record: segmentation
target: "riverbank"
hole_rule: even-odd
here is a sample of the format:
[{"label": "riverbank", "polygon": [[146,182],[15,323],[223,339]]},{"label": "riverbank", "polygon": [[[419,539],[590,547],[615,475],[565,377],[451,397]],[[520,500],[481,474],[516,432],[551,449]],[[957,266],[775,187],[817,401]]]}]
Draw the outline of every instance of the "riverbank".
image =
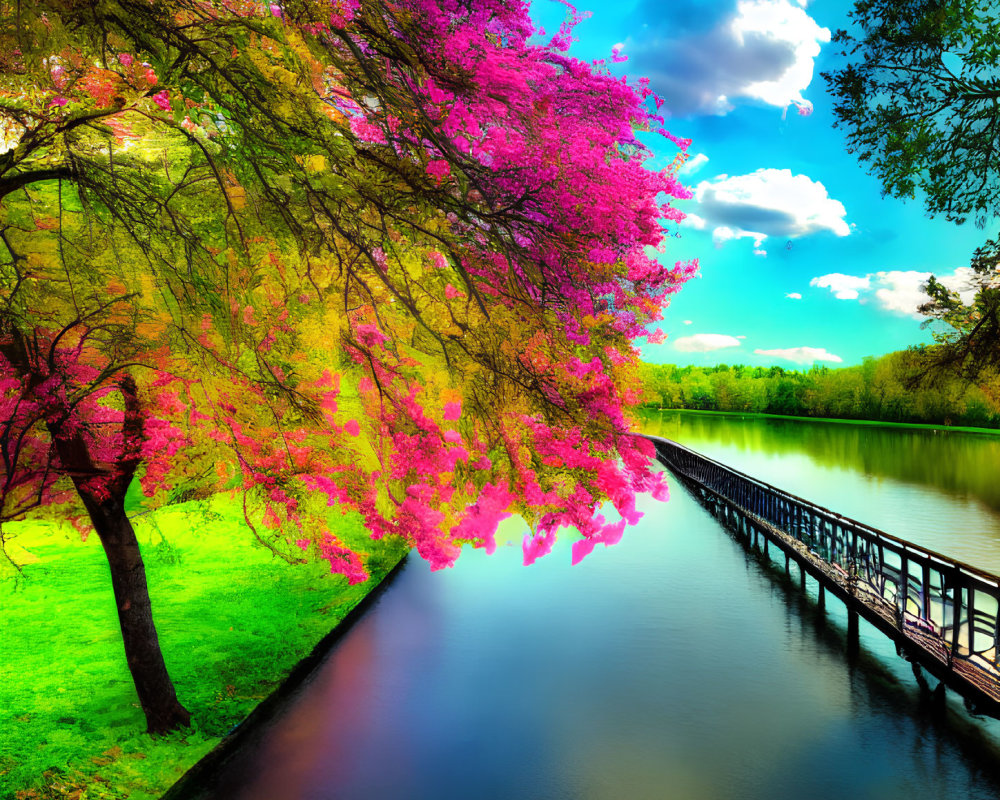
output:
[{"label": "riverbank", "polygon": [[963,426],[941,425],[844,418],[822,417],[814,417],[753,412],[721,411],[680,408],[670,408],[647,405],[641,407],[642,413],[677,412],[709,416],[770,419],[845,424],[888,428],[970,433],[1000,437],[1000,429]]},{"label": "riverbank", "polygon": [[208,503],[177,505],[140,518],[136,528],[143,548],[159,639],[180,699],[193,715],[191,729],[156,738],[144,734],[145,724],[124,659],[106,563],[96,536],[83,543],[71,527],[45,522],[24,523],[5,530],[24,573],[17,577],[9,568],[0,575],[0,651],[3,655],[0,678],[0,797],[33,800],[64,798],[154,800],[168,788],[276,688],[293,667],[370,592],[405,554],[401,547],[371,541],[359,523],[338,522],[337,535],[369,551],[370,581],[351,587],[323,563],[291,566],[253,543],[237,504],[218,498]]}]

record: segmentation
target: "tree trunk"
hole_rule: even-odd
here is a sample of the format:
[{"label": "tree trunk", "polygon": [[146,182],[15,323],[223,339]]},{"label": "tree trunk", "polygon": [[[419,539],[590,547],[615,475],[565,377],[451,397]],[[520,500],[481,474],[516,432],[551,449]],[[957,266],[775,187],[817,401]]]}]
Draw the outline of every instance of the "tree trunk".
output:
[{"label": "tree trunk", "polygon": [[147,723],[147,733],[161,733],[190,724],[190,714],[179,702],[163,658],[153,620],[144,565],[135,532],[124,510],[124,496],[115,496],[100,502],[84,491],[79,492],[108,560],[127,662]]},{"label": "tree trunk", "polygon": [[[121,428],[122,448],[110,464],[96,462],[81,428],[81,420],[73,419],[74,425],[67,426],[75,411],[69,404],[60,410],[50,394],[41,398],[50,404],[45,423],[57,454],[59,471],[71,479],[88,513],[108,560],[127,662],[150,733],[161,733],[190,724],[190,714],[179,702],[164,662],[153,620],[144,565],[135,532],[124,510],[124,497],[141,459],[145,413],[140,403],[135,382],[129,375],[122,373],[115,379],[125,408]],[[20,377],[28,378],[25,390],[28,397],[47,380],[50,370],[39,366],[45,360],[37,351],[37,342],[27,338],[15,328],[3,325],[4,319],[0,316],[0,351]],[[75,391],[81,390],[64,378],[65,384]],[[74,323],[60,332],[61,336],[78,323]],[[90,388],[95,391],[102,387],[96,384]]]}]

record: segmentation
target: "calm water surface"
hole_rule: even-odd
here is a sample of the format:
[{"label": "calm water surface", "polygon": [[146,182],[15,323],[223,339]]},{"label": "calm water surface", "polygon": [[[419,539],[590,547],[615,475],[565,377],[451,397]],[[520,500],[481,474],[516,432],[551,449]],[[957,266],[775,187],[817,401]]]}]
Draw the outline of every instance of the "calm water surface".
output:
[{"label": "calm water surface", "polygon": [[[570,567],[570,540],[530,568],[521,568],[519,547],[512,543],[492,556],[467,551],[454,569],[432,574],[420,560],[411,561],[371,612],[352,630],[278,719],[218,775],[205,797],[246,800],[537,798],[716,800],[817,800],[919,798],[997,798],[1000,794],[1000,753],[995,722],[973,720],[953,701],[943,722],[925,715],[907,665],[863,622],[861,656],[851,663],[844,657],[843,608],[831,600],[824,618],[791,585],[753,560],[674,482],[670,502],[641,504],[647,515],[616,547],[598,549],[578,567]],[[928,545],[979,562],[988,554],[1000,566],[1000,527],[990,481],[978,481],[977,469],[996,475],[989,454],[1000,440],[963,439],[920,434],[809,423],[797,432],[784,424],[676,415],[652,418],[649,428],[830,507],[905,536],[927,536]],[[919,465],[936,459],[937,471]]]},{"label": "calm water surface", "polygon": [[949,431],[945,429],[922,429],[671,411],[645,414],[644,431],[670,438],[734,468],[845,515],[1000,575],[1000,435]]}]

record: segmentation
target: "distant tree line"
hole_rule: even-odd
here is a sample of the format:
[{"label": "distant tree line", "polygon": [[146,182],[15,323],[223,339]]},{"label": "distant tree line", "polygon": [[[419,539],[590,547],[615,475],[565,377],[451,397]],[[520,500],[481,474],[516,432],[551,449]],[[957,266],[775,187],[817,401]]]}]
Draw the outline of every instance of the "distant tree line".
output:
[{"label": "distant tree line", "polygon": [[821,365],[797,372],[783,368],[718,365],[710,367],[641,364],[646,405],[663,408],[706,410],[965,426],[1000,427],[1000,377],[983,374],[975,385],[955,376],[937,376],[934,381],[917,380],[922,374],[922,355],[916,351],[899,351],[877,358],[867,357],[861,365],[833,369]]}]

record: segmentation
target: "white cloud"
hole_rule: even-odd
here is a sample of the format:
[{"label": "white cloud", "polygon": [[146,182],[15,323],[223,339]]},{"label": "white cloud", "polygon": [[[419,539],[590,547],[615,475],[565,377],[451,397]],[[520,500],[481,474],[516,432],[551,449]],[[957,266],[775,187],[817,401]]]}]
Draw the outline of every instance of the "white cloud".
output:
[{"label": "white cloud", "polygon": [[736,337],[722,334],[706,333],[701,333],[676,339],[674,343],[675,349],[681,352],[707,352],[732,347],[740,347],[740,340]]},{"label": "white cloud", "polygon": [[[834,273],[813,278],[809,285],[830,289],[838,299],[864,301],[873,294],[880,307],[886,310],[919,318],[918,307],[931,299],[921,288],[931,276],[931,272],[912,270],[887,270],[860,277]],[[970,303],[975,293],[973,281],[974,273],[970,267],[959,267],[949,274],[937,274],[938,280],[950,290],[958,292],[963,302]]]},{"label": "white cloud", "polygon": [[670,113],[675,116],[702,114],[726,115],[740,99],[755,101],[786,110],[789,105],[796,105],[802,113],[809,113],[813,105],[802,96],[813,79],[814,59],[820,54],[821,45],[830,41],[830,30],[819,25],[806,11],[804,0],[741,0],[727,16],[701,23],[707,17],[699,3],[679,1],[680,11],[667,17],[662,11],[661,0],[644,0],[634,12],[635,18],[664,21],[646,28],[625,43],[635,72],[650,76],[652,86],[665,100]]},{"label": "white cloud", "polygon": [[755,250],[769,237],[795,238],[825,231],[840,237],[849,235],[851,231],[845,220],[846,210],[841,202],[830,197],[825,186],[803,174],[794,174],[788,169],[761,168],[750,174],[733,176],[721,175],[711,180],[703,180],[693,189],[700,218],[713,227],[713,241],[719,246],[732,239],[753,238]]},{"label": "white cloud", "polygon": [[768,252],[764,249],[754,249],[753,254],[756,256],[766,257]]},{"label": "white cloud", "polygon": [[844,360],[839,356],[828,352],[825,348],[817,348],[805,346],[768,350],[758,349],[753,350],[755,354],[776,357],[802,364],[811,363],[818,361],[823,361],[835,363],[840,363]]},{"label": "white cloud", "polygon": [[687,213],[685,217],[680,224],[683,226],[690,227],[699,230],[703,230],[707,224],[704,218],[696,214],[691,213]]},{"label": "white cloud", "polygon": [[799,292],[786,293],[786,298],[797,300],[801,300],[802,296]]},{"label": "white cloud", "polygon": [[739,229],[734,229],[727,226],[720,226],[713,229],[712,234],[714,244],[718,247],[722,247],[724,243],[730,240],[744,238],[752,238],[754,241],[754,247],[758,249],[763,241],[768,235],[758,232],[750,231]]},{"label": "white cloud", "polygon": [[[917,308],[931,299],[921,288],[932,273],[928,272],[894,270],[877,272],[875,277],[880,287],[874,292],[882,308],[895,312],[918,316]],[[969,266],[956,269],[951,275],[938,276],[939,281],[950,290],[958,292],[962,300],[967,303],[971,301],[975,293],[971,280],[975,274]]]},{"label": "white cloud", "polygon": [[741,1],[738,5],[738,15],[732,22],[733,37],[743,46],[749,37],[759,36],[790,47],[793,53],[792,61],[781,74],[775,77],[751,82],[742,87],[741,94],[784,109],[793,104],[803,113],[811,113],[813,105],[802,97],[802,92],[810,85],[813,75],[814,59],[820,54],[820,44],[830,42],[830,30],[818,25],[804,10],[804,1],[795,6],[785,0],[759,0],[755,2]]},{"label": "white cloud", "polygon": [[833,273],[812,278],[809,285],[829,289],[837,299],[848,300],[858,299],[860,290],[866,290],[870,288],[870,276],[860,277],[837,273]]},{"label": "white cloud", "polygon": [[709,161],[708,157],[703,153],[698,153],[684,163],[679,170],[678,174],[688,175],[697,172],[703,165]]},{"label": "white cloud", "polygon": [[691,320],[684,320],[683,323],[685,325],[689,325],[693,324],[693,321]]}]

